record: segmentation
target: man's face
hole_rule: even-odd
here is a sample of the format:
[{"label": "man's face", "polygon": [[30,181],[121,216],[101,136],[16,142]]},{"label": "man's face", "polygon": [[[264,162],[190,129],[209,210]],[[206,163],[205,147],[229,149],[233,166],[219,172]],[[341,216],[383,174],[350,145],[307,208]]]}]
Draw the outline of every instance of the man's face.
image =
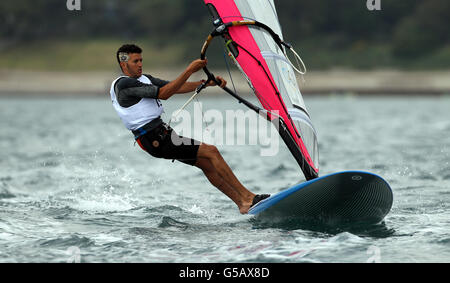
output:
[{"label": "man's face", "polygon": [[142,74],[142,67],[143,63],[142,54],[134,53],[130,53],[128,62],[121,62],[121,64],[124,74],[130,77],[137,78],[141,76]]}]

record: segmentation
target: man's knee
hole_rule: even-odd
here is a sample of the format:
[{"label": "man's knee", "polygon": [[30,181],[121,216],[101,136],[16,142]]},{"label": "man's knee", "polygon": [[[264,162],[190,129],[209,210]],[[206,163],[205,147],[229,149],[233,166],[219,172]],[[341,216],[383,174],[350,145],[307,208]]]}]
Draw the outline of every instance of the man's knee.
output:
[{"label": "man's knee", "polygon": [[213,156],[220,156],[220,153],[217,147],[213,145],[209,145],[209,150]]},{"label": "man's knee", "polygon": [[208,159],[202,158],[198,158],[195,164],[196,168],[197,167],[203,171],[206,174],[210,173],[212,171],[212,167],[210,161]]},{"label": "man's knee", "polygon": [[217,158],[220,156],[220,153],[216,146],[202,143],[199,149],[200,151],[201,149],[201,154],[205,157],[210,158],[208,159]]}]

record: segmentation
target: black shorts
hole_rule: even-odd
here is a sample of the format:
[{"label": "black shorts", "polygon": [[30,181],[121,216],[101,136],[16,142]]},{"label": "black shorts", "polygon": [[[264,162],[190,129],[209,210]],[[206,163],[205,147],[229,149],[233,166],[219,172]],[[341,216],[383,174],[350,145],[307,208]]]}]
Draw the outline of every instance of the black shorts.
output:
[{"label": "black shorts", "polygon": [[196,163],[198,150],[201,142],[191,138],[180,136],[170,127],[164,123],[151,131],[135,139],[140,147],[154,157],[176,160],[193,166]]}]

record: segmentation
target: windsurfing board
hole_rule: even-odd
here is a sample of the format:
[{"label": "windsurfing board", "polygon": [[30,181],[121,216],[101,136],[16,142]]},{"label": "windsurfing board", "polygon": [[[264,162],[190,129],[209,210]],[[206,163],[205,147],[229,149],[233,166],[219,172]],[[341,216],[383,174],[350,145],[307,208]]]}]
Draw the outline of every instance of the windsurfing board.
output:
[{"label": "windsurfing board", "polygon": [[299,184],[275,194],[268,198],[263,200],[250,209],[248,213],[256,216],[257,219],[276,222],[286,220],[294,220],[300,222],[311,222],[332,225],[336,225],[348,223],[374,224],[381,222],[391,209],[393,201],[393,196],[392,191],[389,185],[384,179],[377,175],[368,172],[358,171],[346,171],[327,175]]}]

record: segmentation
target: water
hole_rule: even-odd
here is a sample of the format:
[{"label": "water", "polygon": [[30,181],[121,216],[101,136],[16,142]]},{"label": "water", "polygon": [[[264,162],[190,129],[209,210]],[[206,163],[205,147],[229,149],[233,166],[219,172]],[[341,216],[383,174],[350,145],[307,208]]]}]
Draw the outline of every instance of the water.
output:
[{"label": "water", "polygon": [[[449,97],[415,98],[370,98],[329,96],[305,99],[318,132],[320,147],[321,175],[344,170],[365,170],[381,175],[391,184],[394,194],[394,204],[384,223],[371,227],[351,227],[347,229],[327,230],[320,227],[262,227],[255,224],[251,217],[240,215],[235,205],[210,184],[198,169],[180,163],[152,158],[137,146],[114,112],[108,98],[80,98],[62,99],[40,98],[1,98],[0,106],[0,262],[285,262],[450,262],[450,215],[449,210],[450,188],[450,101]],[[281,146],[276,157],[260,156],[260,146],[219,146],[220,150],[242,183],[256,193],[273,193],[301,181],[299,169],[287,150]],[[212,107],[223,112],[228,109],[245,109],[225,95],[217,99],[202,97],[204,115]],[[165,102],[167,114],[182,105],[187,96]]]}]

